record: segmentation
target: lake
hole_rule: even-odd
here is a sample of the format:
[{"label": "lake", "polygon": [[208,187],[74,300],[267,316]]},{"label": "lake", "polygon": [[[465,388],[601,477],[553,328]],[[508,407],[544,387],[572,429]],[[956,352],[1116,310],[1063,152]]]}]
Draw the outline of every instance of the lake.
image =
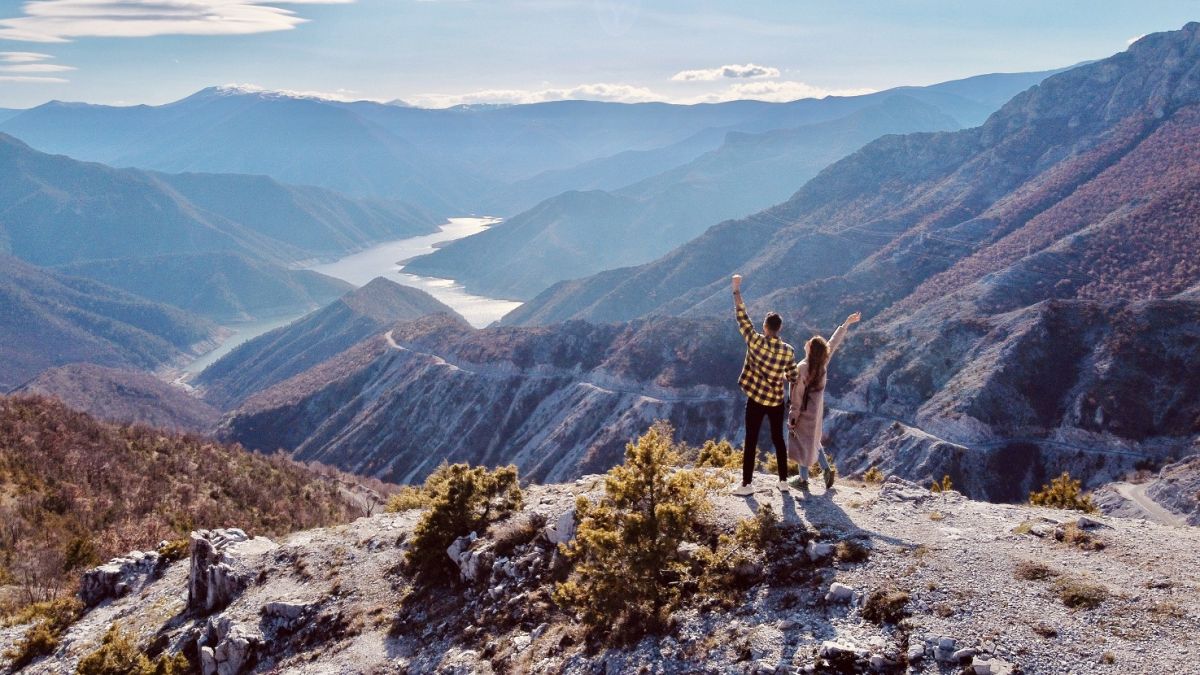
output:
[{"label": "lake", "polygon": [[403,272],[402,261],[435,251],[438,245],[485,231],[490,226],[500,222],[499,218],[477,217],[450,218],[437,233],[382,243],[360,252],[349,255],[333,262],[315,265],[309,269],[361,286],[381,276],[401,284],[423,290],[454,309],[475,327],[485,327],[519,306],[520,302],[490,298],[471,294],[453,280],[407,274]]}]

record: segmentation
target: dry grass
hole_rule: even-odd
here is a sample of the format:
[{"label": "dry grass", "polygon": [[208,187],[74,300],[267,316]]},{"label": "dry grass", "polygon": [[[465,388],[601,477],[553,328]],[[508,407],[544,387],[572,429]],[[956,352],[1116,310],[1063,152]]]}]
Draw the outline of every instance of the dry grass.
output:
[{"label": "dry grass", "polygon": [[546,518],[543,514],[533,513],[506,520],[494,527],[494,540],[493,553],[498,557],[507,557],[520,546],[530,543],[535,539],[546,525]]},{"label": "dry grass", "polygon": [[1039,581],[1048,579],[1056,576],[1059,574],[1043,563],[1036,561],[1023,560],[1017,563],[1014,569],[1014,577],[1021,580],[1030,581]]},{"label": "dry grass", "polygon": [[1072,577],[1061,577],[1054,583],[1054,590],[1064,605],[1073,609],[1091,609],[1098,606],[1108,599],[1109,593],[1105,587]]},{"label": "dry grass", "polygon": [[1055,539],[1074,546],[1083,550],[1089,550],[1096,551],[1103,550],[1106,546],[1103,540],[1080,527],[1075,523],[1069,523],[1055,531]]},{"label": "dry grass", "polygon": [[861,611],[863,618],[877,624],[894,624],[910,615],[906,607],[910,599],[910,593],[892,588],[881,588],[873,591],[869,594]]}]

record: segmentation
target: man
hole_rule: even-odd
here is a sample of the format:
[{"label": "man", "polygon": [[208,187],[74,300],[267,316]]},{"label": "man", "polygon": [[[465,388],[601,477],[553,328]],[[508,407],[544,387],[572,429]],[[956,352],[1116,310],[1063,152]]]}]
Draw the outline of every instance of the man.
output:
[{"label": "man", "polygon": [[778,487],[782,492],[788,489],[787,479],[788,463],[784,433],[784,382],[797,379],[797,366],[794,348],[781,340],[779,334],[782,327],[782,318],[775,312],[768,313],[763,323],[763,333],[757,333],[746,311],[740,291],[742,276],[735,273],[732,280],[736,319],[747,348],[739,385],[748,398],[745,411],[745,438],[743,460],[743,478],[741,487],[733,491],[735,495],[744,496],[753,494],[751,483],[757,455],[757,442],[764,416],[769,420],[771,438],[777,455],[779,479]]}]

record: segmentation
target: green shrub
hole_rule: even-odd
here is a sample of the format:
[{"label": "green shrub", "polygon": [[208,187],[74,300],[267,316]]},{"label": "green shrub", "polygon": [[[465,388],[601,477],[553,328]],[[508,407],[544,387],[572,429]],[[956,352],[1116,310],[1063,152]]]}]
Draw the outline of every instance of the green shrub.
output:
[{"label": "green shrub", "polygon": [[400,491],[390,497],[385,505],[385,513],[396,513],[425,508],[429,506],[430,498],[424,489],[418,486],[407,485],[402,487]]},{"label": "green shrub", "polygon": [[886,623],[895,624],[909,615],[906,606],[910,599],[909,593],[891,588],[881,588],[871,592],[867,598],[861,611],[862,617],[867,620],[880,625]]},{"label": "green shrub", "polygon": [[783,537],[779,520],[770,504],[763,504],[754,517],[741,520],[736,526],[733,534],[719,534],[715,549],[703,545],[696,550],[694,571],[696,584],[700,599],[710,601],[721,608],[731,608],[741,603],[741,593],[760,580],[767,564],[771,548]]},{"label": "green shrub", "polygon": [[611,469],[605,478],[605,494],[595,505],[583,496],[576,501],[577,530],[575,540],[561,549],[575,567],[567,580],[556,587],[555,601],[578,612],[586,625],[594,632],[615,630],[617,636],[630,638],[665,628],[671,613],[681,602],[680,583],[689,569],[679,548],[697,529],[698,517],[708,506],[707,491],[716,486],[700,471],[679,468],[669,426],[660,422],[626,449],[624,463]]},{"label": "green shrub", "polygon": [[738,470],[742,465],[742,448],[736,448],[726,440],[715,442],[707,439],[699,451],[695,463],[696,468],[708,467]]},{"label": "green shrub", "polygon": [[449,580],[455,569],[453,563],[446,554],[446,550],[455,540],[472,532],[484,533],[490,523],[503,519],[521,507],[522,494],[518,482],[517,470],[514,466],[502,467],[491,471],[483,467],[470,467],[466,463],[442,466],[426,483],[425,489],[430,495],[430,505],[414,529],[407,558],[408,562],[423,579],[430,581]]},{"label": "green shrub", "polygon": [[16,625],[16,619],[25,619],[21,623],[36,619],[36,622],[15,645],[3,654],[10,660],[9,669],[14,672],[18,671],[36,659],[49,654],[58,648],[62,636],[72,624],[83,615],[83,605],[76,598],[71,597],[29,606],[10,621]]},{"label": "green shrub", "polygon": [[[769,474],[777,475],[778,471],[778,461],[775,452],[770,452],[765,460],[762,464],[762,469]],[[799,466],[797,462],[790,460],[788,462],[788,476],[799,475]]]},{"label": "green shrub", "polygon": [[1096,512],[1097,508],[1092,501],[1090,494],[1082,494],[1081,489],[1081,481],[1071,479],[1069,472],[1064,472],[1057,478],[1052,480],[1049,485],[1044,485],[1041,491],[1031,492],[1029,500],[1031,505],[1063,509],[1077,510],[1092,513]]},{"label": "green shrub", "polygon": [[157,549],[161,560],[168,564],[188,557],[190,552],[190,541],[186,538],[168,540]]},{"label": "green shrub", "polygon": [[863,475],[863,480],[868,483],[882,483],[885,479],[883,472],[878,467],[872,466]]},{"label": "green shrub", "polygon": [[190,664],[182,654],[164,655],[152,661],[114,624],[103,637],[101,647],[80,660],[76,671],[77,675],[182,675],[190,671]]}]

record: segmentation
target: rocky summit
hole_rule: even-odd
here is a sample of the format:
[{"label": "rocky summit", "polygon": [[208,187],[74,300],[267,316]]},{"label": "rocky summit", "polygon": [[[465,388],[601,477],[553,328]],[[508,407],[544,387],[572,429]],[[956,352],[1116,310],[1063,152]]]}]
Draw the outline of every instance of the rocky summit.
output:
[{"label": "rocky summit", "polygon": [[[1200,625],[1200,532],[1139,520],[968,500],[952,490],[941,494],[899,479],[780,493],[773,477],[759,474],[750,499],[713,491],[706,517],[716,531],[732,531],[738,522],[769,506],[779,517],[784,538],[764,567],[742,569],[744,591],[733,604],[699,594],[687,600],[664,632],[625,644],[587,636],[575,616],[552,600],[565,561],[558,545],[574,537],[576,499],[598,500],[606,488],[602,476],[586,476],[573,483],[527,487],[523,508],[507,520],[536,526],[515,544],[504,523],[453,542],[446,554],[458,577],[435,592],[420,593],[402,563],[423,510],[367,516],[342,526],[298,532],[275,541],[234,530],[196,532],[187,558],[172,563],[135,553],[88,574],[91,609],[65,632],[56,651],[22,672],[70,673],[114,625],[154,653],[184,652],[206,675],[277,672],[300,673],[756,673],[871,672],[1071,673],[1196,672],[1200,652],[1194,638]],[[19,625],[0,629],[0,647],[10,647],[26,629]]]}]

